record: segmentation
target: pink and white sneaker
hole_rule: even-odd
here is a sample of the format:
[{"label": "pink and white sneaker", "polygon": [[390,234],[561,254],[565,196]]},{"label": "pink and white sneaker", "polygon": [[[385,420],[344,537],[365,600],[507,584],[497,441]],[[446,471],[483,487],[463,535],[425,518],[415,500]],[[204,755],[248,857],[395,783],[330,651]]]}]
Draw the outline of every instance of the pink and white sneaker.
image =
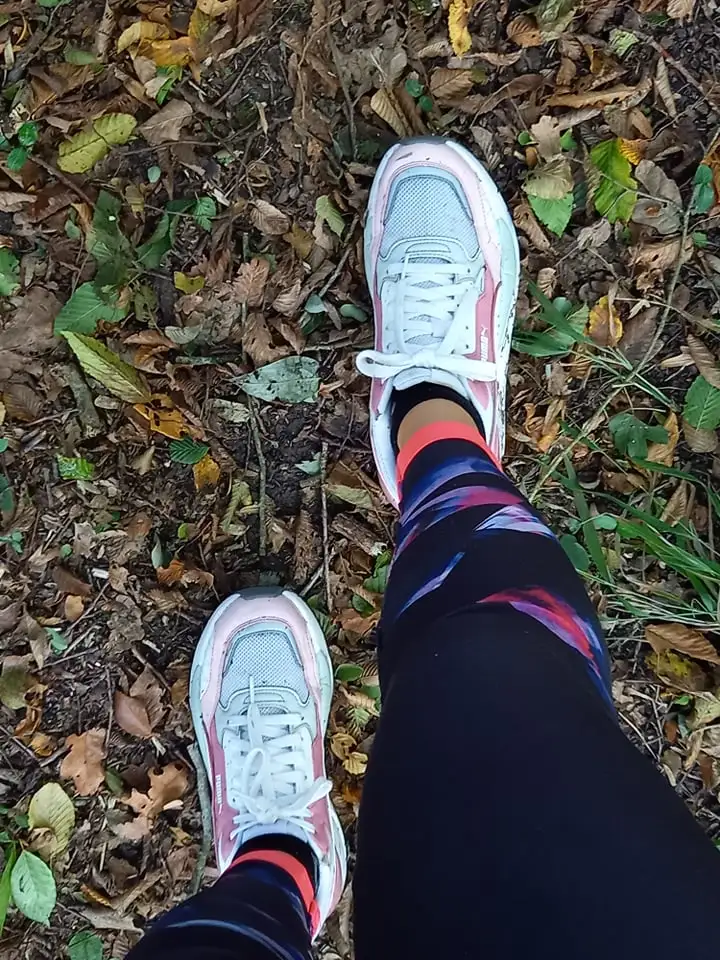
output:
[{"label": "pink and white sneaker", "polygon": [[391,393],[428,381],[451,387],[472,403],[482,419],[488,445],[500,461],[505,443],[505,391],[519,276],[519,254],[516,231],[506,205],[489,173],[469,151],[452,141],[434,137],[401,142],[388,150],[379,166],[370,193],[364,245],[366,274],[375,309],[375,349],[362,351],[357,358],[358,370],[372,378],[370,431],[373,450],[382,486],[391,502],[398,504],[395,456],[391,440],[390,405]]},{"label": "pink and white sneaker", "polygon": [[190,703],[195,730],[209,780],[213,802],[213,828],[217,866],[221,872],[229,867],[242,843],[267,833],[286,833],[309,843],[320,867],[313,911],[313,937],[337,904],[345,884],[347,856],[341,825],[330,799],[331,782],[325,777],[324,742],[333,691],[333,671],[323,632],[309,607],[292,592],[275,589],[256,589],[231,596],[219,606],[204,629],[193,660],[190,687]]}]

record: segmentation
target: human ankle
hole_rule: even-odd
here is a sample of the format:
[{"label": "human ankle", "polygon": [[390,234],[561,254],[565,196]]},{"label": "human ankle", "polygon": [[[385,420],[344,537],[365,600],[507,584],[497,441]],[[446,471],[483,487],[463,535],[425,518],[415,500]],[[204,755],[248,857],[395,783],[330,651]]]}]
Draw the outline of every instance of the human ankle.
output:
[{"label": "human ankle", "polygon": [[418,430],[438,422],[446,422],[459,423],[479,430],[476,420],[460,404],[448,399],[431,399],[422,402],[411,408],[401,421],[398,429],[397,438],[398,449],[401,449]]}]

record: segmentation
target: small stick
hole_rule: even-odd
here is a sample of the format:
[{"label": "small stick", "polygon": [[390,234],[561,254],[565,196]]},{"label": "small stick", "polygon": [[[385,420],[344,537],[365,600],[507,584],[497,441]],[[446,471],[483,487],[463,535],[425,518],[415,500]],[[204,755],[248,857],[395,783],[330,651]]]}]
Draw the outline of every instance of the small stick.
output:
[{"label": "small stick", "polygon": [[257,412],[255,408],[254,398],[248,396],[248,407],[250,414],[250,425],[259,465],[259,501],[258,506],[259,528],[259,556],[265,556],[267,552],[266,507],[266,493],[267,471],[258,422]]},{"label": "small stick", "polygon": [[337,265],[322,288],[318,291],[318,295],[321,299],[325,295],[336,281],[346,262],[352,249],[352,238],[356,227],[359,221],[359,215],[355,215],[347,235],[347,246]]},{"label": "small stick", "polygon": [[330,584],[330,568],[327,501],[326,478],[328,446],[326,441],[323,441],[321,451],[320,487],[321,497],[322,532],[323,562],[323,573],[327,611],[330,616],[332,613],[332,598]]},{"label": "small stick", "polygon": [[352,160],[357,160],[357,137],[354,113],[353,103],[349,93],[348,86],[343,77],[339,52],[333,36],[330,24],[327,24],[327,30],[328,46],[329,46],[338,80],[345,100],[352,154]]},{"label": "small stick", "polygon": [[81,187],[74,183],[72,179],[67,176],[61,171],[38,155],[34,155],[32,160],[61,182],[72,191],[92,209],[94,208],[94,203]]},{"label": "small stick", "polygon": [[196,894],[200,888],[212,844],[212,807],[208,782],[205,768],[200,751],[196,743],[188,745],[188,753],[195,769],[198,797],[202,821],[203,837],[190,888],[190,896]]}]

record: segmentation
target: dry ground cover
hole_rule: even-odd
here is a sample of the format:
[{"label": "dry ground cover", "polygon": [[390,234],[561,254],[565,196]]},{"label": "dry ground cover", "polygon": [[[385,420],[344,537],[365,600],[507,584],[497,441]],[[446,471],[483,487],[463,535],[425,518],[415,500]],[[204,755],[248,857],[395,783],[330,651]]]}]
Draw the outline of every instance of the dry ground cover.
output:
[{"label": "dry ground cover", "polygon": [[[328,750],[335,799],[352,846],[364,772],[380,705],[373,641],[392,549],[394,517],[377,488],[367,441],[367,384],[354,372],[354,354],[371,341],[371,316],[362,270],[362,224],[368,189],[380,155],[398,137],[430,133],[455,137],[474,151],[498,180],[519,229],[523,267],[511,378],[507,470],[553,525],[599,606],[613,655],[617,706],[628,733],[659,765],[712,837],[720,834],[720,708],[717,640],[720,568],[716,550],[720,351],[720,90],[716,0],[543,0],[532,8],[501,0],[304,0],[274,4],[269,0],[107,0],[11,0],[0,5],[4,78],[0,157],[0,912],[2,957],[122,958],[148,920],[212,876],[187,704],[188,668],[199,631],[219,599],[245,585],[289,584],[309,600],[327,631],[338,673]],[[322,948],[328,956],[352,953],[347,898]]]}]

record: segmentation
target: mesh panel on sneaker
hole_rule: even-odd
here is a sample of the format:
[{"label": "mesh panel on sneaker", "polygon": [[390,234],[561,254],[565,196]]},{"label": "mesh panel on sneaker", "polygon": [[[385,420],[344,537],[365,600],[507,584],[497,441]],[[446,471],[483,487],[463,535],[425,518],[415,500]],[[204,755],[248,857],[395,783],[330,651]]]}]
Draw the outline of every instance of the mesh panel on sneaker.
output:
[{"label": "mesh panel on sneaker", "polygon": [[392,245],[398,241],[425,238],[449,238],[461,243],[470,257],[474,256],[478,249],[478,241],[474,225],[459,196],[460,186],[455,187],[444,176],[414,173],[400,176],[392,191],[386,215],[381,250],[381,255],[385,255]]},{"label": "mesh panel on sneaker", "polygon": [[291,688],[304,703],[309,695],[302,665],[292,639],[285,630],[267,628],[253,632],[243,631],[234,638],[224,672],[220,698],[223,707],[227,707],[230,698],[236,691],[248,689],[251,675],[257,690],[265,686]]}]

